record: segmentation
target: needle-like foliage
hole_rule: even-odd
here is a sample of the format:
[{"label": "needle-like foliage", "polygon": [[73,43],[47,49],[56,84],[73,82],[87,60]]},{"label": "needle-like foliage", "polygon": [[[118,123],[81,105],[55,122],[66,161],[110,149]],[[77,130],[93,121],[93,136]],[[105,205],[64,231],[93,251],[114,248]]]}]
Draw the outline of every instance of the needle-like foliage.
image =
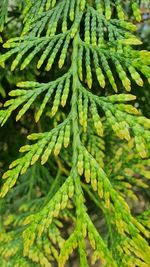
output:
[{"label": "needle-like foliage", "polygon": [[[46,130],[29,134],[26,143],[20,148],[21,156],[14,160],[2,177],[4,181],[0,190],[1,203],[0,266],[10,266],[14,267],[27,266],[56,266],[63,267],[77,248],[80,260],[79,267],[87,267],[98,262],[98,266],[113,267],[146,267],[150,266],[149,228],[149,210],[137,216],[132,211],[132,203],[138,201],[138,192],[148,187],[150,157],[150,120],[144,116],[134,105],[136,96],[131,93],[132,87],[139,89],[146,79],[150,83],[150,52],[140,49],[141,42],[136,36],[137,27],[132,21],[141,22],[140,5],[148,5],[149,1],[93,0],[28,0],[14,2],[19,7],[23,28],[21,34],[5,41],[0,58],[0,65],[3,69],[8,64],[11,72],[29,72],[32,64],[35,70],[34,79],[19,81],[16,88],[9,92],[10,99],[6,101],[0,111],[0,122],[2,126],[8,121],[11,115],[15,114],[17,121],[22,120],[30,110],[34,111],[34,125],[41,123],[46,118]],[[10,19],[8,14],[12,7],[8,0],[0,1],[0,28],[2,38],[5,31],[5,24]],[[105,232],[101,231],[99,224],[95,223],[88,208],[89,198],[105,221]]]}]

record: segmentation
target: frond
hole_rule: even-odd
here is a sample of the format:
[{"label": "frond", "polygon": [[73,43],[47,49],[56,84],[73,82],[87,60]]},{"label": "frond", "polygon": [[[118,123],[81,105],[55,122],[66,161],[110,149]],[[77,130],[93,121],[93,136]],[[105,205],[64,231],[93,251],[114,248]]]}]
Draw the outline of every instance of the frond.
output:
[{"label": "frond", "polygon": [[42,103],[38,111],[35,115],[35,119],[37,122],[40,118],[47,104],[51,97],[54,93],[55,91],[54,101],[51,113],[51,116],[54,116],[56,113],[60,104],[64,107],[66,103],[68,97],[70,84],[71,76],[70,71],[63,76],[54,81],[45,84],[41,84],[37,82],[28,81],[26,82],[22,82],[18,83],[18,87],[20,87],[20,89],[18,89],[14,90],[9,93],[10,96],[14,96],[17,98],[13,99],[13,98],[5,102],[5,107],[9,107],[5,110],[1,110],[0,113],[1,118],[0,119],[2,125],[5,123],[13,111],[15,110],[25,102],[25,103],[19,112],[16,118],[16,120],[18,120],[23,116],[33,103],[40,94],[45,93],[45,95]]},{"label": "frond", "polygon": [[53,129],[48,133],[47,132],[43,133],[32,134],[28,136],[29,141],[30,140],[38,140],[35,144],[31,145],[26,145],[20,148],[20,152],[27,152],[24,156],[18,159],[11,163],[12,164],[8,167],[11,168],[3,175],[3,179],[7,179],[7,181],[5,182],[1,191],[1,196],[3,197],[8,191],[8,190],[14,186],[18,178],[19,174],[23,174],[26,172],[30,165],[34,165],[41,156],[41,164],[45,164],[53,150],[56,157],[60,152],[63,144],[65,148],[69,145],[70,137],[70,119],[69,115],[68,117],[64,122]]},{"label": "frond", "polygon": [[[24,154],[11,163],[8,170],[3,175],[4,182],[0,191],[0,197],[4,198],[2,214],[2,234],[0,238],[0,263],[4,264],[10,260],[10,266],[51,266],[57,262],[59,267],[64,267],[74,250],[78,249],[81,267],[87,267],[98,260],[101,266],[115,267],[120,266],[145,267],[150,265],[149,229],[148,224],[148,213],[144,213],[140,216],[134,216],[131,212],[130,201],[137,201],[137,191],[148,187],[149,172],[150,138],[150,120],[142,115],[134,105],[135,96],[129,93],[133,86],[143,87],[145,78],[150,82],[150,68],[149,51],[140,50],[141,41],[136,37],[136,27],[133,20],[141,21],[141,15],[139,9],[141,1],[61,0],[27,0],[21,11],[23,22],[23,28],[21,36],[12,38],[6,41],[2,47],[9,50],[0,56],[0,65],[4,67],[5,62],[11,63],[11,73],[19,68],[19,73],[34,64],[39,71],[34,73],[37,79],[19,82],[16,89],[9,93],[10,99],[5,102],[4,107],[0,111],[0,123],[4,125],[12,113],[16,113],[16,121],[20,120],[27,111],[34,110],[35,123],[41,121],[41,116],[45,113],[49,116],[47,125],[40,132],[29,134],[27,143],[19,149]],[[89,214],[87,195],[102,214],[106,225],[107,234],[105,239],[97,227]],[[0,30],[2,30],[6,20],[9,2],[5,1],[1,8]],[[67,221],[71,225],[63,237],[63,227]],[[127,5],[130,12],[130,20],[125,11]],[[16,209],[11,209],[11,198]],[[43,75],[46,82],[41,82],[40,77]],[[5,208],[8,202],[8,215]],[[89,244],[90,252],[88,252],[87,244]],[[53,68],[57,70],[54,76]]]}]

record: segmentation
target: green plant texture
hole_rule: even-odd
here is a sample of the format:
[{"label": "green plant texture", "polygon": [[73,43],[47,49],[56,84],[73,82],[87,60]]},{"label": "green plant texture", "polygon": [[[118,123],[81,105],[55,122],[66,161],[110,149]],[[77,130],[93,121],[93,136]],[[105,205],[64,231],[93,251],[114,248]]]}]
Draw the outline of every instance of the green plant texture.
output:
[{"label": "green plant texture", "polygon": [[[11,154],[7,163],[5,145],[2,150],[0,163],[2,177],[0,191],[0,267],[28,267],[33,266],[54,267],[75,266],[86,267],[90,266],[115,267],[150,267],[150,213],[148,197],[143,194],[149,189],[150,171],[150,119],[142,114],[142,110],[136,108],[136,91],[145,89],[144,85],[150,83],[150,52],[142,48],[142,43],[137,34],[137,25],[141,20],[141,8],[149,9],[150,1],[94,0],[26,0],[18,1],[0,0],[0,40],[1,44],[0,57],[0,93],[2,97],[2,104],[0,108],[0,122],[2,126],[0,136],[6,137],[5,132],[12,131],[13,143],[9,141]],[[138,212],[134,210],[142,198],[145,202],[145,208]],[[22,145],[17,154],[16,142]]]}]

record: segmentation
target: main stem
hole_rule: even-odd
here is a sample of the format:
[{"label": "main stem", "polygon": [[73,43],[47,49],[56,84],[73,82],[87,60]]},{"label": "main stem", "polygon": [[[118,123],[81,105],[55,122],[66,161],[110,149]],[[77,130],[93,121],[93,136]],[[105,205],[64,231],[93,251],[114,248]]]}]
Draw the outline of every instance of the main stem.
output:
[{"label": "main stem", "polygon": [[72,167],[72,171],[75,176],[77,176],[77,166],[78,152],[78,148],[80,141],[79,134],[78,115],[77,108],[78,90],[78,78],[77,65],[78,47],[78,36],[76,35],[73,41],[73,45],[72,62],[72,68],[73,82],[72,89],[73,87],[73,92],[71,105],[72,105],[71,111],[72,113],[72,121],[73,139],[73,154]]},{"label": "main stem", "polygon": [[82,219],[84,208],[84,201],[80,180],[77,169],[78,153],[78,149],[80,145],[79,127],[78,122],[78,114],[77,107],[78,93],[79,83],[77,66],[78,48],[78,34],[77,34],[74,39],[73,44],[72,65],[73,77],[73,85],[72,106],[72,119],[73,139],[73,149],[72,170],[72,174],[74,181],[75,185],[76,199],[75,198],[76,206],[76,215],[77,217],[76,224],[78,235],[78,242],[80,258],[80,266],[84,266],[84,267],[88,266],[87,262],[85,244],[84,238],[82,232],[83,221]]}]

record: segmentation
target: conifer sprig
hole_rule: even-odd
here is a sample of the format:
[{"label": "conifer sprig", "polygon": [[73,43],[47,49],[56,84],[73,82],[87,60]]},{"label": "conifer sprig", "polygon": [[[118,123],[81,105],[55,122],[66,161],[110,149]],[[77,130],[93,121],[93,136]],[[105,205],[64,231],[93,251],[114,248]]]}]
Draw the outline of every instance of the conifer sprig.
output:
[{"label": "conifer sprig", "polygon": [[[110,267],[145,266],[150,266],[150,248],[148,243],[149,233],[147,225],[147,214],[137,218],[133,216],[126,200],[127,196],[134,198],[135,194],[130,193],[130,182],[142,188],[148,185],[142,181],[135,181],[136,172],[149,180],[149,173],[147,166],[149,162],[150,120],[146,118],[132,105],[127,102],[132,101],[137,97],[124,92],[124,88],[128,93],[132,88],[132,83],[136,86],[143,86],[144,75],[150,82],[150,67],[149,52],[136,50],[136,45],[140,45],[141,41],[133,33],[136,29],[135,25],[130,22],[124,11],[124,1],[106,1],[64,0],[60,1],[52,0],[27,0],[23,12],[24,26],[21,36],[9,40],[2,46],[10,50],[0,56],[0,66],[12,57],[11,72],[19,67],[21,71],[27,68],[34,60],[40,75],[47,72],[50,78],[50,82],[23,81],[17,84],[19,89],[12,90],[9,94],[12,98],[4,103],[5,109],[0,109],[0,121],[2,125],[6,122],[12,113],[17,110],[17,122],[32,106],[34,110],[38,97],[41,102],[38,110],[35,114],[35,123],[37,123],[48,108],[50,119],[62,113],[60,106],[65,107],[65,114],[60,123],[52,123],[49,131],[30,134],[27,138],[35,143],[22,146],[20,150],[25,155],[10,163],[9,170],[4,173],[3,178],[6,179],[0,191],[0,197],[3,198],[8,192],[11,187],[13,193],[18,185],[20,177],[27,172],[31,165],[36,165],[40,158],[40,165],[47,163],[54,178],[49,193],[45,196],[43,206],[36,195],[35,205],[26,204],[27,213],[20,220],[20,215],[16,214],[17,219],[9,218],[15,229],[7,232],[7,225],[3,223],[6,228],[0,240],[0,251],[5,263],[9,258],[11,266],[52,266],[53,262],[57,262],[59,267],[64,267],[66,262],[75,249],[78,249],[81,267],[89,266],[99,260],[101,265]],[[101,211],[107,223],[108,235],[111,241],[103,238],[88,213],[85,191]],[[128,144],[127,149],[120,148],[115,153],[113,159],[109,160],[105,157],[105,147],[104,139],[111,129],[121,140],[125,139]],[[60,228],[67,219],[72,223],[68,238],[63,238]],[[140,21],[141,17],[137,1],[130,1],[130,7],[136,20]],[[7,17],[8,1],[5,1],[5,6],[1,8],[2,20],[0,24],[2,30]],[[27,183],[29,187],[29,200],[35,197],[32,193],[33,182],[28,176]],[[130,154],[130,163],[126,164],[126,151],[131,153],[135,148],[139,155]],[[52,69],[57,65],[59,70],[57,74],[53,79],[51,75]],[[93,252],[88,256],[87,241],[88,239]],[[112,94],[108,88],[110,84],[116,94]],[[56,163],[61,169],[56,171]],[[32,178],[37,179],[33,171]],[[94,77],[98,78],[96,84]],[[60,153],[63,147],[64,153]],[[142,164],[140,157],[144,159]],[[16,234],[18,229],[20,235]]]}]

